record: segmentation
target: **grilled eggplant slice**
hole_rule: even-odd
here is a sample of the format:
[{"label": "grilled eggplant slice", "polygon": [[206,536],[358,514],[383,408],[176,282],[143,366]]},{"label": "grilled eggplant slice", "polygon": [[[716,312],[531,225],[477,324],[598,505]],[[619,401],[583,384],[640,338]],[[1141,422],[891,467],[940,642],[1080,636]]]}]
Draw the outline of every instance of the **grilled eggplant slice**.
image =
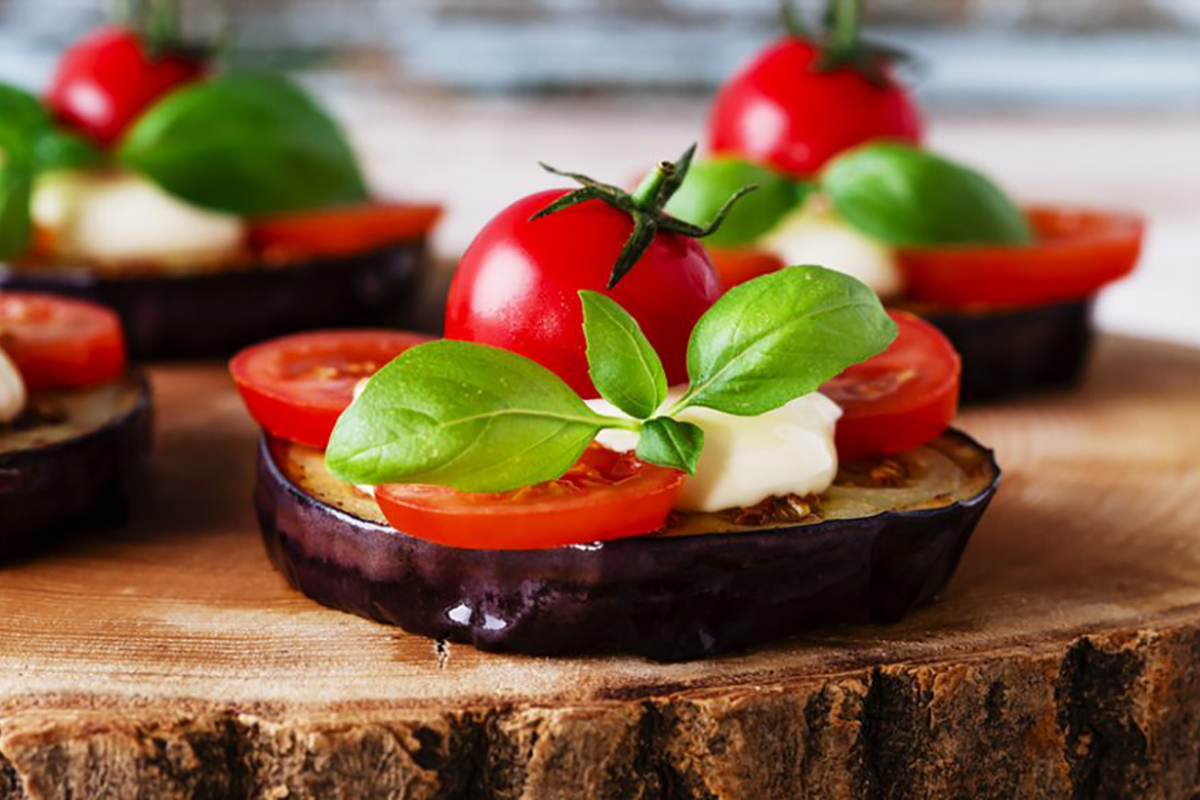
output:
[{"label": "grilled eggplant slice", "polygon": [[960,353],[963,367],[961,397],[964,403],[985,402],[1041,390],[1070,388],[1078,384],[1083,376],[1093,341],[1092,312],[1093,300],[1087,299],[1018,309],[952,312],[918,308],[911,308],[942,330]]},{"label": "grilled eggplant slice", "polygon": [[227,357],[245,346],[272,337],[303,330],[334,327],[394,324],[403,326],[413,309],[414,285],[425,259],[425,242],[416,240],[398,243],[358,256],[317,258],[282,264],[233,265],[201,271],[171,271],[149,268],[111,274],[86,267],[0,266],[0,288],[48,292],[95,301],[115,309],[122,319],[131,356],[137,359],[173,359]]},{"label": "grilled eggplant slice", "polygon": [[589,545],[522,551],[449,548],[404,535],[388,526],[371,497],[333,478],[318,451],[275,440],[261,442],[256,503],[263,537],[271,559],[293,585],[320,603],[432,637],[471,643],[482,649],[552,654],[592,651],[628,652],[663,661],[687,660],[737,650],[823,624],[895,620],[932,597],[947,584],[978,521],[996,490],[1000,473],[991,453],[963,434],[950,431],[928,445],[892,459],[845,465],[834,487],[819,498],[753,513],[681,514],[660,534]]},{"label": "grilled eggplant slice", "polygon": [[63,535],[82,529],[121,524],[125,519],[136,466],[149,447],[151,432],[151,396],[145,376],[132,374],[122,379],[82,391],[38,393],[31,398],[27,412],[11,426],[0,427],[0,559],[23,554],[53,543]]}]

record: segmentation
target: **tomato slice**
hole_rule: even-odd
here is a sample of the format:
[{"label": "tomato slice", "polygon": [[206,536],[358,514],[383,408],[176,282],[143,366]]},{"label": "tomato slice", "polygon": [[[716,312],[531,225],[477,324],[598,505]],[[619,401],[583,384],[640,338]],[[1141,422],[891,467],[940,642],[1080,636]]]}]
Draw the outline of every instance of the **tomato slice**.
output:
[{"label": "tomato slice", "polygon": [[717,274],[718,280],[723,290],[727,290],[742,283],[786,267],[783,260],[773,252],[753,248],[709,247],[708,252]]},{"label": "tomato slice", "polygon": [[1023,306],[1083,298],[1097,291],[1100,287],[1131,272],[1139,258],[1145,222],[1136,215],[1040,206],[1027,209],[1027,214],[1039,241],[1025,247],[963,246],[900,250],[897,258],[908,279],[910,300],[951,308],[974,306]]},{"label": "tomato slice", "polygon": [[554,481],[503,493],[466,493],[443,487],[399,484],[376,487],[376,500],[392,527],[410,535],[452,547],[492,549],[535,549],[636,536],[662,529],[685,480],[682,472],[641,462],[633,454],[613,452],[593,443],[566,474]]},{"label": "tomato slice", "polygon": [[285,257],[334,256],[364,253],[393,243],[421,238],[428,233],[441,214],[440,206],[377,202],[368,204],[337,207],[254,220],[250,227],[250,242],[259,252]]},{"label": "tomato slice", "polygon": [[323,331],[286,336],[255,345],[240,352],[230,361],[230,371],[251,416],[272,435],[319,449],[325,449],[337,419],[351,402],[356,382],[372,375],[408,348],[429,340],[426,336],[407,332],[383,330],[356,330],[352,331]]},{"label": "tomato slice", "polygon": [[928,442],[942,433],[956,414],[959,394],[961,367],[959,356],[947,338],[931,324],[907,312],[888,311],[898,327],[898,335],[886,351],[865,362],[853,366],[823,386],[821,391],[839,404],[844,414],[837,424],[836,443],[840,458],[847,461],[877,455],[900,453]]},{"label": "tomato slice", "polygon": [[127,365],[125,342],[119,317],[110,309],[90,302],[37,293],[0,291],[0,345],[14,361],[29,392],[57,389],[85,388],[117,378],[125,372]]}]

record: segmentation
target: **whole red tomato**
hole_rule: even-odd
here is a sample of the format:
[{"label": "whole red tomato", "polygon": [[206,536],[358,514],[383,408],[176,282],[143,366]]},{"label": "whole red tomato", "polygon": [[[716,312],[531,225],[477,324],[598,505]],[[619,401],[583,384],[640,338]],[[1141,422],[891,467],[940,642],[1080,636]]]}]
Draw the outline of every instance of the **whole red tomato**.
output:
[{"label": "whole red tomato", "polygon": [[203,60],[173,52],[152,55],[136,32],[122,27],[106,27],[93,32],[73,45],[64,53],[50,87],[47,101],[59,119],[104,145],[112,144],[142,112],[160,97],[176,88],[199,79],[207,70]]},{"label": "whole red tomato", "polygon": [[713,267],[700,243],[677,233],[660,232],[630,272],[611,291],[605,288],[619,254],[634,226],[630,216],[600,200],[590,200],[531,222],[530,217],[568,192],[554,189],[528,196],[505,209],[482,229],[463,256],[452,283],[447,306],[446,337],[498,346],[528,357],[555,372],[584,397],[598,396],[588,374],[579,290],[588,289],[603,292],[615,300],[636,319],[661,358],[671,384],[686,381],[686,345],[695,323],[721,293]]},{"label": "whole red tomato", "polygon": [[709,146],[714,154],[732,154],[771,165],[790,174],[809,177],[836,154],[875,138],[890,138],[919,143],[923,126],[917,109],[906,89],[886,75],[882,82],[873,82],[862,71],[846,65],[825,72],[817,68],[823,51],[815,44],[790,36],[769,47],[719,91],[711,112],[709,124]]}]

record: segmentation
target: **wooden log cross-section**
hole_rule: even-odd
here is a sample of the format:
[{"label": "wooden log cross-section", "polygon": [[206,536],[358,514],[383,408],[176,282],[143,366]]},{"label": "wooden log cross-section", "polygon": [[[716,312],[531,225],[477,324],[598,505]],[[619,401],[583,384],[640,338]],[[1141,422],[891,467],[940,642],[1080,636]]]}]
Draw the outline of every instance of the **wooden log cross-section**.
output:
[{"label": "wooden log cross-section", "polygon": [[551,659],[485,654],[466,646],[442,645],[313,604],[287,586],[265,560],[250,505],[255,434],[219,367],[168,367],[154,372],[160,422],[158,445],[133,526],[88,536],[0,570],[0,797],[667,797],[671,798],[1191,796],[1200,781],[1200,352],[1112,337],[1104,339],[1083,391],[967,412],[961,425],[995,449],[1006,472],[1003,486],[944,596],[896,625],[833,628],[751,652],[708,661],[666,665],[617,656]]}]

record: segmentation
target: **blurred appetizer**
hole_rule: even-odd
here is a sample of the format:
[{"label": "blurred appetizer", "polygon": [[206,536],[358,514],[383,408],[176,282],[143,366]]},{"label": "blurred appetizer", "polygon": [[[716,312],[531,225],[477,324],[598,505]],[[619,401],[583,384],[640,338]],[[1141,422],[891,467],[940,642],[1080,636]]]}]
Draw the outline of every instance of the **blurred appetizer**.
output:
[{"label": "blurred appetizer", "polygon": [[528,653],[630,652],[661,660],[691,659],[744,648],[830,622],[894,621],[942,589],[996,488],[1000,473],[989,451],[948,426],[957,405],[960,363],[944,336],[914,315],[886,311],[865,284],[842,273],[814,266],[782,268],[720,294],[714,269],[697,238],[721,227],[722,213],[706,229],[684,223],[662,210],[686,175],[690,156],[662,164],[632,193],[576,174],[582,188],[537,193],[517,201],[486,225],[465,254],[450,290],[446,340],[426,341],[395,332],[323,333],[281,339],[248,349],[231,361],[232,375],[263,432],[255,503],[270,558],[293,585],[321,603],[433,637]]},{"label": "blurred appetizer", "polygon": [[113,311],[88,302],[25,292],[0,291],[0,559],[33,551],[77,530],[124,522],[136,465],[150,446],[151,400],[145,376],[129,370],[120,322]]},{"label": "blurred appetizer", "polygon": [[832,0],[822,30],[810,31],[791,13],[789,35],[766,50],[719,92],[710,117],[711,158],[698,164],[666,210],[698,225],[712,219],[732,186],[757,185],[759,190],[733,211],[723,227],[706,241],[723,284],[729,286],[791,263],[823,263],[860,278],[893,307],[917,311],[943,330],[963,356],[963,399],[988,400],[1037,389],[1075,385],[1083,372],[1092,337],[1091,302],[1101,287],[1128,274],[1137,263],[1143,231],[1142,219],[1130,214],[1046,205],[1019,207],[983,175],[919,148],[922,123],[911,97],[894,76],[895,51],[860,39],[858,0]]},{"label": "blurred appetizer", "polygon": [[134,3],[147,17],[93,32],[65,51],[43,102],[10,85],[0,87],[0,287],[52,292],[100,301],[119,312],[134,356],[159,358],[225,355],[251,342],[297,329],[395,320],[423,263],[426,236],[439,215],[438,207],[385,202],[371,196],[353,154],[336,122],[300,87],[278,76],[218,72],[206,51],[178,42],[170,23],[170,3]]}]

